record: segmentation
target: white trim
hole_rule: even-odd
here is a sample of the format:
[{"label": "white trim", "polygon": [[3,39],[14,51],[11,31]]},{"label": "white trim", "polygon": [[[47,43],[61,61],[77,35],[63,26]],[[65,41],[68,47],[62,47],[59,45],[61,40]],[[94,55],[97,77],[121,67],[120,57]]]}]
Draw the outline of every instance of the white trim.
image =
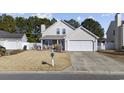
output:
[{"label": "white trim", "polygon": [[77,29],[71,25],[63,20],[60,21],[62,22],[69,27],[74,30]]}]

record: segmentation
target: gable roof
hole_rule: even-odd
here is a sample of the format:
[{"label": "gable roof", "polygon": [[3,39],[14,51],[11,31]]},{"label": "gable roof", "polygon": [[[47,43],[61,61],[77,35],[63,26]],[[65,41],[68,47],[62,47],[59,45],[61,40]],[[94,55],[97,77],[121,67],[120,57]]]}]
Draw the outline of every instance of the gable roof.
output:
[{"label": "gable roof", "polygon": [[82,26],[78,27],[83,30],[94,37],[98,39],[99,37],[88,30]]},{"label": "gable roof", "polygon": [[63,23],[74,30],[77,29],[71,25],[63,20],[60,21]]},{"label": "gable roof", "polygon": [[[82,26],[81,26],[76,29],[74,30],[80,29],[80,32],[82,30],[89,34],[90,35],[96,38],[97,39],[99,39],[99,37],[94,34]],[[77,32],[78,31],[75,31],[71,33],[67,36],[65,37],[67,38],[71,38],[69,37]]]},{"label": "gable roof", "polygon": [[76,29],[76,28],[72,26],[63,20],[60,20],[56,22],[47,28],[46,30],[50,28],[59,22],[61,22],[70,28],[74,30]]},{"label": "gable roof", "polygon": [[[110,31],[114,31],[110,29],[112,28],[110,27],[116,27],[113,25],[115,25],[115,21],[111,21],[107,30],[106,34]],[[114,29],[116,28],[113,28]]]},{"label": "gable roof", "polygon": [[0,31],[0,38],[22,38],[24,34],[20,33],[12,33],[1,30]]},{"label": "gable roof", "polygon": [[[116,25],[115,21],[111,21],[107,30],[106,34],[109,32],[114,30],[115,29],[115,25]],[[122,24],[124,24],[124,20],[122,20]],[[113,30],[111,30],[112,28],[110,27],[114,27]]]},{"label": "gable roof", "polygon": [[[115,21],[111,21],[112,24],[115,24]],[[122,24],[124,24],[124,20],[122,20]]]},{"label": "gable roof", "polygon": [[[98,39],[99,37],[94,34],[82,26],[79,26],[81,27],[77,27],[85,31],[89,34]],[[62,20],[60,21],[62,22],[74,30],[77,29],[66,22]]]}]

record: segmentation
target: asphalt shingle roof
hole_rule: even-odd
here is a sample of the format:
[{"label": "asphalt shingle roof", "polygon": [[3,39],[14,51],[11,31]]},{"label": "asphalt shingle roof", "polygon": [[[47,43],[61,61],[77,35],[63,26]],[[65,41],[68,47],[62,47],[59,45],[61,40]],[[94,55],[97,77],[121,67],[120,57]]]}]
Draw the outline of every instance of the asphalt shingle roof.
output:
[{"label": "asphalt shingle roof", "polygon": [[22,38],[24,34],[20,33],[12,33],[1,30],[0,31],[0,38]]},{"label": "asphalt shingle roof", "polygon": [[66,25],[74,30],[77,29],[68,23],[62,20],[60,21],[62,22]]}]

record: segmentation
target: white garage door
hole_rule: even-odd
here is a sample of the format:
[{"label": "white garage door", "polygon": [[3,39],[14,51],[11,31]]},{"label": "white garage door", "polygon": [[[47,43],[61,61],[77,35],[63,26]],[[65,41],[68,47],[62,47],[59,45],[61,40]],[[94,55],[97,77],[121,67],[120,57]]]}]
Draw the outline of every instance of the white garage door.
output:
[{"label": "white garage door", "polygon": [[7,49],[21,49],[21,42],[14,42],[10,41],[12,42],[9,41],[7,42],[5,42],[4,45],[6,48]]},{"label": "white garage door", "polygon": [[69,47],[68,45],[69,51],[93,51],[93,42],[91,41],[69,41]]}]

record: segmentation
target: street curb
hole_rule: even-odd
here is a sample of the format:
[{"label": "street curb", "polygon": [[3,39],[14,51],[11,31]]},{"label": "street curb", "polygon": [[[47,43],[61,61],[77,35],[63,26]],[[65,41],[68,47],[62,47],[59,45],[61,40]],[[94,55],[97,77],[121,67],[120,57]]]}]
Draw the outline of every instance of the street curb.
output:
[{"label": "street curb", "polygon": [[61,71],[0,71],[0,74],[12,74],[10,73],[15,74],[22,74],[20,73],[26,74],[30,74],[34,73],[39,74],[101,74],[114,75],[124,75],[124,72],[115,72],[101,71],[63,71],[65,72]]}]

